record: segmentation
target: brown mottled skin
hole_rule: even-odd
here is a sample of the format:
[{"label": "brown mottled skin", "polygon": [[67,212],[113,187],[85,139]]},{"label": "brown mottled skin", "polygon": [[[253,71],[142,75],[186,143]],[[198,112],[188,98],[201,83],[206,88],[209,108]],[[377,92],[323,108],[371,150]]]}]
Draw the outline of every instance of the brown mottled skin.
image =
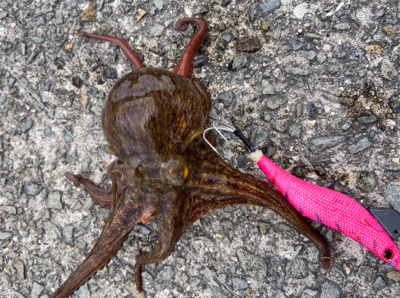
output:
[{"label": "brown mottled skin", "polygon": [[93,249],[83,262],[51,297],[56,298],[68,297],[89,280],[98,270],[102,269],[119,250],[136,224],[155,220],[159,227],[159,243],[153,251],[137,254],[135,263],[136,283],[138,292],[142,291],[141,270],[143,264],[158,262],[168,257],[173,251],[182,234],[197,220],[216,209],[237,204],[249,204],[261,206],[274,210],[314,243],[318,248],[322,265],[328,269],[332,267],[334,260],[334,255],[327,243],[277,191],[264,183],[227,165],[204,141],[201,136],[204,129],[210,126],[208,116],[211,104],[210,94],[201,82],[192,78],[194,57],[207,31],[207,23],[201,19],[185,19],[178,21],[177,28],[184,31],[189,23],[194,23],[197,27],[197,31],[188,45],[182,58],[173,72],[160,69],[146,68],[136,55],[122,39],[110,36],[102,36],[80,32],[78,35],[111,41],[119,45],[128,56],[134,70],[119,80],[109,95],[102,113],[102,125],[110,150],[117,158],[108,168],[108,174],[112,182],[112,187],[105,189],[98,188],[90,180],[67,172],[66,177],[73,181],[76,187],[83,183],[95,203],[110,210],[106,225]]}]

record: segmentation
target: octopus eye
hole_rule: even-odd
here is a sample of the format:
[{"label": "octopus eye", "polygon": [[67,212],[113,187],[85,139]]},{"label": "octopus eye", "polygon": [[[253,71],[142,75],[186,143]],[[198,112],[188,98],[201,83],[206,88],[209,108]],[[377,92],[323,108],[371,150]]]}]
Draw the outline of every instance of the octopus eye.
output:
[{"label": "octopus eye", "polygon": [[130,166],[127,162],[125,165],[124,176],[126,183],[132,187],[136,187],[140,185],[147,177],[147,175],[144,166],[140,164],[135,168]]},{"label": "octopus eye", "polygon": [[188,172],[187,167],[185,167],[181,162],[172,159],[163,165],[165,178],[167,178],[172,185],[179,186],[183,184],[188,174]]},{"label": "octopus eye", "polygon": [[392,250],[390,249],[389,249],[384,252],[384,256],[385,258],[390,260],[391,259],[394,257],[394,254]]}]

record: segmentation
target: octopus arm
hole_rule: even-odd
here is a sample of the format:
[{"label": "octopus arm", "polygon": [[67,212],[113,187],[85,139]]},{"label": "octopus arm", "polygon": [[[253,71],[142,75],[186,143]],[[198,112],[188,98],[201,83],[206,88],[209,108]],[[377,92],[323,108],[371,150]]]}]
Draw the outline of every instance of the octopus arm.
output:
[{"label": "octopus arm", "polygon": [[82,184],[89,193],[90,196],[95,204],[101,206],[99,207],[110,209],[114,198],[113,191],[113,186],[106,188],[102,188],[98,187],[90,180],[79,175],[74,175],[68,172],[64,174],[68,179],[72,181],[77,188]]},{"label": "octopus arm", "polygon": [[119,46],[121,49],[127,56],[131,64],[133,70],[142,69],[140,68],[145,68],[145,66],[142,62],[138,56],[132,49],[127,42],[123,40],[124,39],[118,37],[105,35],[101,35],[80,31],[75,35],[79,36],[98,39],[108,41],[113,43]]},{"label": "octopus arm", "polygon": [[136,195],[129,190],[127,190],[124,195],[117,198],[113,205],[105,226],[98,240],[88,256],[61,286],[57,291],[52,294],[51,298],[65,298],[70,296],[90,279],[94,275],[106,265],[108,264],[111,258],[115,256],[136,224],[140,222],[141,209],[138,204],[137,200],[131,199]]},{"label": "octopus arm", "polygon": [[135,270],[136,286],[139,293],[142,291],[142,280],[141,275],[142,269],[142,265],[148,263],[155,263],[164,260],[173,252],[178,241],[184,232],[185,230],[182,224],[182,214],[186,214],[189,207],[189,202],[179,194],[171,192],[172,193],[167,193],[162,196],[156,217],[156,222],[159,229],[159,237],[157,245],[153,251],[144,253],[139,253],[136,257]]},{"label": "octopus arm", "polygon": [[[192,203],[190,211],[185,223],[184,229],[191,225],[197,220],[207,214],[217,209],[238,204],[247,204],[256,205],[268,208],[276,212],[291,224],[295,229],[313,242],[319,250],[320,256],[320,260],[324,268],[331,269],[334,263],[334,253],[324,238],[310,226],[304,217],[280,194],[278,190],[268,186],[265,182],[256,180],[253,176],[241,172],[227,165],[217,154],[212,151],[210,147],[206,146],[199,150],[202,146],[200,143],[192,147],[203,155],[201,164],[197,159],[193,158],[192,163],[197,164],[192,169],[191,174],[186,184],[186,191],[192,194]],[[196,156],[194,153],[186,154],[188,158]]]}]

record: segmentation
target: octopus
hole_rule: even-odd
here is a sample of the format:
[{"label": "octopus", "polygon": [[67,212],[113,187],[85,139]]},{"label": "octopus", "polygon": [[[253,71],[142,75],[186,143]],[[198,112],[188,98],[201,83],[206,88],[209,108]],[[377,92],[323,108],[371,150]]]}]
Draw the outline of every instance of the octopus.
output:
[{"label": "octopus", "polygon": [[271,209],[289,222],[292,226],[315,244],[319,252],[319,257],[323,267],[327,269],[332,268],[334,261],[334,253],[324,238],[314,230],[300,213],[273,187],[249,174],[243,173],[227,164],[202,138],[203,131],[210,125],[208,116],[211,108],[211,96],[206,87],[200,80],[193,78],[194,58],[207,33],[207,24],[205,20],[197,18],[180,19],[176,26],[178,30],[185,31],[191,23],[196,29],[181,58],[172,72],[145,66],[137,55],[123,39],[117,37],[78,32],[78,36],[94,38],[112,42],[119,46],[129,58],[133,71],[123,77],[115,84],[106,101],[101,115],[103,132],[108,144],[108,148],[117,158],[108,167],[107,172],[113,186],[106,188],[100,188],[87,178],[66,172],[65,176],[73,182],[76,187],[83,185],[96,205],[110,210],[104,229],[88,256],[59,288],[52,294],[51,298],[64,298],[70,296],[108,263],[115,256],[137,224],[154,221],[159,228],[157,245],[152,252],[137,253],[134,266],[136,288],[139,294],[142,290],[141,268],[146,264],[159,262],[170,256],[183,233],[197,220],[217,209],[238,204],[249,204]]}]

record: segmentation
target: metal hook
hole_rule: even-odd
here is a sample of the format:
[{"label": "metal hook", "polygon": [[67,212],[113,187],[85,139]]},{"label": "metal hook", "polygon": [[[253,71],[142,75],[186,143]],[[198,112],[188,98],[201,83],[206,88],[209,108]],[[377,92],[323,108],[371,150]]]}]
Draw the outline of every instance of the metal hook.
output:
[{"label": "metal hook", "polygon": [[221,130],[232,132],[233,132],[237,129],[221,121],[214,121],[213,124],[214,129],[215,129],[222,138],[227,142],[229,142],[225,137],[220,131]]},{"label": "metal hook", "polygon": [[221,121],[214,121],[212,125],[214,126],[208,128],[204,130],[203,135],[204,140],[205,140],[210,147],[218,154],[220,155],[219,153],[211,144],[206,138],[205,135],[207,131],[212,130],[216,130],[219,135],[226,141],[229,142],[226,138],[221,132],[221,130],[224,131],[234,132],[236,129],[233,127]]}]

